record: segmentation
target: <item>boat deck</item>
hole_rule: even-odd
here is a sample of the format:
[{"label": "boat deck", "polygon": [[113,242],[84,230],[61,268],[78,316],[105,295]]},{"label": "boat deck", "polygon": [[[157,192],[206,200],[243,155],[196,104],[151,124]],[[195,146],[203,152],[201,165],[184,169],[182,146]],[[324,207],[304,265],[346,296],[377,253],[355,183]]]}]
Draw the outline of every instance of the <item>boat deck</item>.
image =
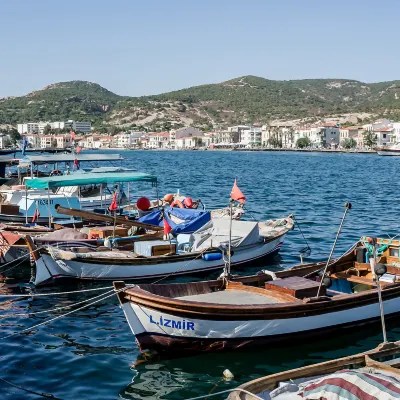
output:
[{"label": "boat deck", "polygon": [[283,302],[276,298],[267,294],[262,294],[240,290],[224,290],[209,293],[194,295],[178,297],[176,299],[189,301],[209,303],[222,304],[234,305],[271,304],[275,304]]}]

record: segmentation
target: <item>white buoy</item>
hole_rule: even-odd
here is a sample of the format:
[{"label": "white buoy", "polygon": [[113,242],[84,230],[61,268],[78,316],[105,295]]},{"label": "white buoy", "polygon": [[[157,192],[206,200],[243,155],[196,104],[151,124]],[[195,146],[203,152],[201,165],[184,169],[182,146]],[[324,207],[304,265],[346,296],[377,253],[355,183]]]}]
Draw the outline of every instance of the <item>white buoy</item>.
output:
[{"label": "white buoy", "polygon": [[223,371],[223,376],[225,380],[230,380],[234,378],[234,376],[229,369],[227,369]]}]

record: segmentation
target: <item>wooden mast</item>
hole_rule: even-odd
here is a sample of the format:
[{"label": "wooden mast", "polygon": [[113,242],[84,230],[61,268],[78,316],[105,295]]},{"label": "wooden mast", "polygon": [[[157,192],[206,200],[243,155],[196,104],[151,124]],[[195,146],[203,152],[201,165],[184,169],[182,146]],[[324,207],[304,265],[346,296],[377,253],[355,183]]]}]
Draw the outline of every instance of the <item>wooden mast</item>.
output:
[{"label": "wooden mast", "polygon": [[[98,221],[105,222],[114,223],[114,217],[112,216],[100,214],[88,211],[70,208],[66,208],[56,204],[56,209],[57,213],[79,217],[88,220]],[[149,230],[158,231],[163,231],[163,227],[143,223],[136,221],[130,220],[120,217],[116,217],[116,223],[123,224],[129,226],[134,226],[142,228]]]}]

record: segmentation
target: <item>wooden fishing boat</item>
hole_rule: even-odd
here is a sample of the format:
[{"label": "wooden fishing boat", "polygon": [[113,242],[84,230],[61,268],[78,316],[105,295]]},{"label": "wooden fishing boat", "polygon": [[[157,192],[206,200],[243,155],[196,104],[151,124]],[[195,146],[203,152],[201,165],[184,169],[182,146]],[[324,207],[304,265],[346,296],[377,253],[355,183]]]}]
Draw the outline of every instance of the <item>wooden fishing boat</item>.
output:
[{"label": "wooden fishing boat", "polygon": [[[320,271],[326,266],[326,262],[301,265],[276,273],[264,271],[257,275],[201,282],[127,286],[122,282],[114,282],[123,311],[141,349],[154,349],[160,352],[167,351],[178,353],[192,351],[211,351],[240,348],[257,344],[266,344],[315,336],[328,331],[330,335],[335,331],[375,322],[380,316],[376,275],[366,260],[371,250],[364,237],[341,257],[329,263],[329,279],[332,285],[328,288],[320,280]],[[379,265],[386,264],[387,272],[380,280],[385,315],[394,316],[400,314],[400,270],[398,262],[400,249],[400,241],[380,239]]]},{"label": "wooden fishing boat", "polygon": [[[36,250],[31,248],[35,255],[36,267],[36,278],[35,283],[39,285],[62,279],[103,280],[110,280],[123,279],[130,280],[163,277],[170,274],[178,275],[189,274],[222,269],[225,264],[223,254],[227,248],[228,233],[230,221],[225,219],[214,219],[209,222],[192,234],[178,234],[175,242],[167,240],[153,240],[140,239],[134,240],[134,251],[120,251],[112,249],[104,249],[72,248],[68,250],[50,246]],[[233,266],[250,262],[278,252],[283,243],[284,237],[294,227],[291,215],[290,217],[262,222],[242,221],[233,221],[233,250],[231,260]]]},{"label": "wooden fishing boat", "polygon": [[373,350],[358,354],[270,375],[251,381],[240,386],[228,396],[228,400],[252,400],[256,399],[269,400],[311,400],[315,399],[334,400],[373,400],[396,399],[400,397],[400,342],[384,343]]}]

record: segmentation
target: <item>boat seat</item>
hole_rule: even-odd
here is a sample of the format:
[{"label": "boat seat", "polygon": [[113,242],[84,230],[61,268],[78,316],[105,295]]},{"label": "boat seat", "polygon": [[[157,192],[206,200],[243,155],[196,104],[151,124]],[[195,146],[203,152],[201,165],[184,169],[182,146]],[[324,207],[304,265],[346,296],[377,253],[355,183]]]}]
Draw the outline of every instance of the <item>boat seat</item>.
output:
[{"label": "boat seat", "polygon": [[[265,289],[276,291],[282,293],[288,294],[298,299],[309,298],[317,296],[318,290],[320,283],[307,278],[294,276],[293,277],[283,278],[278,280],[272,281],[268,281],[265,285]],[[323,284],[321,287],[320,296],[326,296],[326,288]]]}]

